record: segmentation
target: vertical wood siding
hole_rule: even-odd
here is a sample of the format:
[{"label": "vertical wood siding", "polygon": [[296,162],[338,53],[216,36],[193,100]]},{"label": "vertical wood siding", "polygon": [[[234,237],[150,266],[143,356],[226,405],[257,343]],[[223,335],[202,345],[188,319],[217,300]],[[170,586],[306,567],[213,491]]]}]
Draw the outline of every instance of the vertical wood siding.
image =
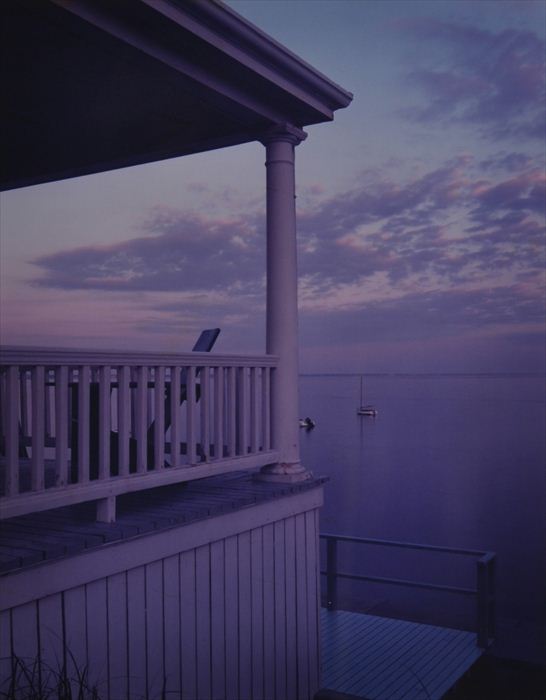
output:
[{"label": "vertical wood siding", "polygon": [[[61,673],[64,667],[75,689],[78,674],[87,669],[89,686],[96,688],[101,698],[133,700],[178,697],[188,700],[302,700],[312,698],[319,686],[319,613],[317,544],[318,526],[317,511],[312,510],[122,572],[0,613],[0,638],[3,658],[15,654],[30,665],[39,658],[42,676],[49,668]],[[4,661],[0,667],[3,684],[9,677],[10,665]]]}]

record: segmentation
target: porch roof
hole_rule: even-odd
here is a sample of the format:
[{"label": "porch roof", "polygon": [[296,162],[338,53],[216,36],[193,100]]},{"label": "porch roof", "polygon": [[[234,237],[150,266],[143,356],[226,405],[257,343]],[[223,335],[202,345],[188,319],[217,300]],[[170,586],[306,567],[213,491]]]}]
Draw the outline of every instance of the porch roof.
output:
[{"label": "porch roof", "polygon": [[3,30],[2,45],[3,94],[10,97],[3,110],[1,127],[3,160],[0,188],[7,189],[160,160],[256,140],[273,126],[286,123],[300,127],[331,120],[335,110],[347,106],[353,97],[348,93],[217,0],[3,0],[0,5]]}]

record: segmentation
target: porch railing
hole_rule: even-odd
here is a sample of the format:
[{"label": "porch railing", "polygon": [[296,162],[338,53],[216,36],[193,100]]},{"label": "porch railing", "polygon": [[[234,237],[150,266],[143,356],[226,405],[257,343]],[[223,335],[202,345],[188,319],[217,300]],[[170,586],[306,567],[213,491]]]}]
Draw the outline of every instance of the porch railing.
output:
[{"label": "porch railing", "polygon": [[0,352],[0,517],[4,518],[85,501],[98,500],[98,519],[111,521],[115,516],[115,497],[124,493],[241,469],[260,467],[277,461],[271,438],[270,386],[277,359],[272,356],[230,356],[205,353],[169,354],[2,348]]},{"label": "porch railing", "polygon": [[[332,610],[337,608],[337,579],[348,579],[445,592],[474,597],[476,601],[476,621],[477,645],[481,648],[487,648],[493,642],[495,634],[495,573],[496,555],[492,552],[429,545],[359,537],[321,533],[319,537],[326,542],[326,568],[320,572],[326,576],[326,594],[327,608]],[[476,584],[473,588],[454,586],[396,578],[365,575],[338,570],[338,543],[344,542],[357,544],[426,551],[474,558],[476,565]]]}]

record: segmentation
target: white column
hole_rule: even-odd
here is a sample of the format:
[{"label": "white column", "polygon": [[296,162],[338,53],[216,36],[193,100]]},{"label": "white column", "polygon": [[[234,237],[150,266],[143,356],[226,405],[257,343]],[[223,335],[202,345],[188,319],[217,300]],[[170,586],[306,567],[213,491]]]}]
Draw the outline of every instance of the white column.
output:
[{"label": "white column", "polygon": [[272,375],[271,390],[272,445],[279,453],[279,462],[262,469],[261,478],[278,481],[298,481],[307,479],[313,476],[300,464],[299,443],[299,389],[297,278],[297,257],[294,160],[295,148],[306,136],[305,132],[290,125],[283,125],[272,130],[263,140],[266,150],[267,198],[267,304],[266,347],[267,353],[279,356],[278,366]]}]

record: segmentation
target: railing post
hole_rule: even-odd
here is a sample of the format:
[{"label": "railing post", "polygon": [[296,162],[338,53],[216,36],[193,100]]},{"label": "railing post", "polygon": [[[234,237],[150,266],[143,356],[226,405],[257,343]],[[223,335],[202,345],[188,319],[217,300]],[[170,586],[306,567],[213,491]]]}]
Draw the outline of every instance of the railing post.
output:
[{"label": "railing post", "polygon": [[495,609],[494,586],[495,554],[489,553],[477,560],[477,643],[480,648],[487,648],[490,644],[494,636],[495,630]]},{"label": "railing post", "polygon": [[24,382],[26,375],[23,369],[20,380],[19,369],[17,366],[10,366],[7,371],[6,381],[5,424],[5,440],[6,460],[5,491],[6,495],[11,496],[18,494],[19,490],[19,418],[20,396],[20,382]]},{"label": "railing post", "polygon": [[116,520],[116,496],[109,496],[98,500],[96,504],[96,518],[97,522],[112,523]]},{"label": "railing post", "polygon": [[337,605],[337,539],[332,537],[328,537],[326,542],[327,548],[326,572],[327,580],[327,607],[330,611],[336,609]]}]

